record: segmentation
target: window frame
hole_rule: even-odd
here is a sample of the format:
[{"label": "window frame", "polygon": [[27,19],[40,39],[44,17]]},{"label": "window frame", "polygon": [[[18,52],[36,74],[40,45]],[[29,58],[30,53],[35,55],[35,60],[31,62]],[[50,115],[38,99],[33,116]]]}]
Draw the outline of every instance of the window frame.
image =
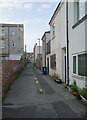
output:
[{"label": "window frame", "polygon": [[[73,74],[76,75],[77,73],[77,56],[75,55],[73,55]],[[75,71],[76,71],[74,74],[74,58],[75,56],[76,60],[75,63],[76,61],[76,67],[75,65],[76,69]]]},{"label": "window frame", "polygon": [[1,35],[5,35],[5,29],[3,28],[1,28]]},{"label": "window frame", "polygon": [[52,25],[52,40],[55,36],[55,21]]},{"label": "window frame", "polygon": [[81,18],[79,19],[78,11],[80,11],[77,9],[80,9],[76,7],[80,5],[77,4],[80,2],[74,2],[74,25],[72,27],[73,30],[75,28],[87,19],[87,16],[85,12],[85,15]]},{"label": "window frame", "polygon": [[[78,76],[87,78],[87,76],[83,75],[80,75],[79,72],[79,63],[78,65],[78,69],[77,67],[78,71]],[[84,55],[87,54],[87,53],[80,53],[82,54],[78,54],[78,64],[79,62],[79,57],[80,55]]]},{"label": "window frame", "polygon": [[12,28],[12,35],[15,35],[15,30],[16,29]]},{"label": "window frame", "polygon": [[[0,41],[1,41],[1,46],[0,47],[2,49],[5,48],[5,41],[1,39]],[[2,46],[2,43],[4,46]],[[4,43],[4,44],[3,44]]]},{"label": "window frame", "polygon": [[[81,8],[81,4],[85,4],[85,2],[82,2],[79,0],[78,4],[78,8],[77,8],[79,13],[78,14],[78,21],[84,17],[85,15],[85,8],[84,9],[84,13],[81,17],[81,11],[82,13],[80,6]],[[83,6],[85,7],[85,5]]]},{"label": "window frame", "polygon": [[[54,54],[50,56],[50,68],[52,69],[56,69],[56,54]],[[55,66],[53,65],[55,62]]]}]

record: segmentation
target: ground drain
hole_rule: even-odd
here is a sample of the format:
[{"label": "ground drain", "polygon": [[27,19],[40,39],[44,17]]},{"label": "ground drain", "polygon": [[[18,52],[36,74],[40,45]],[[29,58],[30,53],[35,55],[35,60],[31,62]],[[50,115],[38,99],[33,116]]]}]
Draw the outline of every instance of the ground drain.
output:
[{"label": "ground drain", "polygon": [[13,103],[4,103],[3,106],[15,105]]}]

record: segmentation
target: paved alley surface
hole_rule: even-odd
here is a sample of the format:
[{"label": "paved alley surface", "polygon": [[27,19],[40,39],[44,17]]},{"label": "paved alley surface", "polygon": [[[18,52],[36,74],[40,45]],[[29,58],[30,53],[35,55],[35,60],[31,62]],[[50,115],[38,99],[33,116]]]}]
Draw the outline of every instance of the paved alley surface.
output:
[{"label": "paved alley surface", "polygon": [[[6,98],[3,104],[2,112],[3,118],[81,118],[82,116],[82,112],[85,112],[85,106],[80,102],[82,101],[77,100],[76,97],[71,94],[65,89],[63,84],[58,84],[53,81],[52,80],[49,75],[44,75],[36,68],[34,68],[32,64],[28,64],[24,71],[22,73],[19,79],[15,81],[11,88],[11,90],[9,90],[6,96]],[[35,82],[35,76],[39,82],[40,86],[43,90],[43,94],[39,93],[38,94],[37,88]]]}]

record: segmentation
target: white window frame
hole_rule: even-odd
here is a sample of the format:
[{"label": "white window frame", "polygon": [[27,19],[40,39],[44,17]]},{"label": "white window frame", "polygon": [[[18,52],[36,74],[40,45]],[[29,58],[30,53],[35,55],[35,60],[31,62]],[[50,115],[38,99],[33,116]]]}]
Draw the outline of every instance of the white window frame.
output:
[{"label": "white window frame", "polygon": [[13,27],[12,31],[12,35],[15,35],[15,29]]},{"label": "white window frame", "polygon": [[[80,0],[79,1],[79,20],[85,16],[85,6],[85,2],[83,2]],[[82,14],[83,10],[82,12],[83,9],[81,11],[81,4],[83,8],[84,7],[84,12],[82,16]],[[84,5],[84,6],[83,6],[83,5]]]},{"label": "white window frame", "polygon": [[[77,16],[77,22],[85,16],[85,2],[80,1],[82,0],[77,0],[79,1],[75,3],[77,3],[77,12],[76,10]],[[83,8],[81,11],[81,7],[82,3],[84,5],[84,14],[82,16],[81,14],[83,11],[82,12]]]},{"label": "white window frame", "polygon": [[[76,56],[78,57],[80,55],[87,54],[87,52],[83,52],[85,53],[81,53]],[[87,78],[86,76],[83,76],[78,74],[79,77],[83,77]],[[77,70],[78,72],[78,68],[77,66]],[[78,63],[77,62],[77,64],[78,64]]]},{"label": "white window frame", "polygon": [[[73,57],[76,57],[76,73],[73,73],[73,75],[77,75],[77,55],[73,55],[72,58],[73,59]],[[73,60],[71,61],[73,62]],[[73,72],[73,71],[72,70],[72,72]]]},{"label": "white window frame", "polygon": [[[52,38],[56,37],[55,36],[55,21],[52,25]],[[53,34],[54,31],[54,36]]]}]

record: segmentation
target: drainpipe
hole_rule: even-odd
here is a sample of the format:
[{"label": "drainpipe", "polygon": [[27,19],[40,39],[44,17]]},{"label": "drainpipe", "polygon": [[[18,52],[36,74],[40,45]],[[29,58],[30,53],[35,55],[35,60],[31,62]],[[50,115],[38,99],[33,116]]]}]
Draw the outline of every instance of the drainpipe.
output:
[{"label": "drainpipe", "polygon": [[68,21],[69,23],[68,18],[68,0],[67,0],[66,5],[66,27],[67,31],[66,29],[67,34],[66,32],[67,38],[67,83],[69,86],[69,38],[68,34],[69,36],[68,31]]},{"label": "drainpipe", "polygon": [[10,45],[9,34],[9,26],[8,28],[8,54],[10,57]]}]

